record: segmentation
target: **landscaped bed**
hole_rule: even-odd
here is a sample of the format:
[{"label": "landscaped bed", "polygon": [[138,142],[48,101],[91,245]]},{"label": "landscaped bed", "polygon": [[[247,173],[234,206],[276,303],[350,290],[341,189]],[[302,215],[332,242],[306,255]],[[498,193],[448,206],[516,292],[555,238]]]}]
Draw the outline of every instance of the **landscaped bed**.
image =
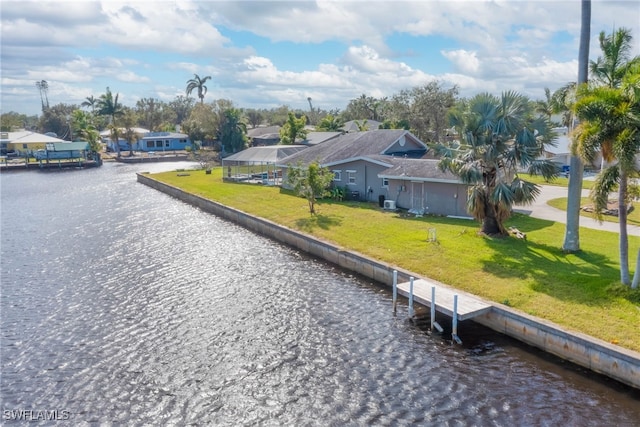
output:
[{"label": "landscaped bed", "polygon": [[[322,200],[317,205],[317,215],[310,216],[306,200],[277,187],[223,182],[221,168],[216,168],[209,176],[203,171],[193,171],[188,175],[172,172],[153,174],[154,178],[187,191],[323,239],[391,264],[434,279],[493,301],[499,302],[566,327],[640,352],[640,291],[632,292],[619,284],[618,234],[581,228],[580,237],[582,251],[576,254],[564,254],[561,249],[565,225],[516,214],[506,223],[527,234],[527,239],[482,237],[477,234],[479,226],[475,221],[428,216],[417,218],[404,212],[383,211],[376,203]],[[631,235],[629,253],[635,255],[640,245],[640,238]],[[429,241],[430,229],[435,229],[435,241]]]}]

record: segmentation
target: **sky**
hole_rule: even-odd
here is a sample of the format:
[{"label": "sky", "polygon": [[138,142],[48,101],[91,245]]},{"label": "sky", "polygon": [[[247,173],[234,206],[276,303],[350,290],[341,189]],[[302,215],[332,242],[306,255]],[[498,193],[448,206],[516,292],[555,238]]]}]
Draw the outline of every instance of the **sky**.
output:
[{"label": "sky", "polygon": [[[149,1],[0,1],[1,50],[0,111],[34,115],[41,114],[41,97],[35,82],[47,80],[49,104],[81,104],[89,96],[99,97],[109,87],[124,105],[133,107],[140,98],[153,98],[168,102],[185,93],[188,79],[209,76],[205,102],[228,98],[238,108],[274,108],[285,105],[293,109],[309,109],[308,97],[315,108],[344,110],[350,101],[363,95],[381,98],[436,81],[447,89],[457,85],[460,96],[469,97],[485,91],[497,95],[504,91],[515,91],[535,99],[544,99],[544,88],[552,91],[577,79],[577,61],[581,19],[581,0],[557,1],[483,1],[479,0],[413,1],[242,1],[163,0]],[[600,56],[598,35],[623,27],[630,29],[633,36],[633,55],[640,55],[640,0],[592,0],[590,60]]]}]

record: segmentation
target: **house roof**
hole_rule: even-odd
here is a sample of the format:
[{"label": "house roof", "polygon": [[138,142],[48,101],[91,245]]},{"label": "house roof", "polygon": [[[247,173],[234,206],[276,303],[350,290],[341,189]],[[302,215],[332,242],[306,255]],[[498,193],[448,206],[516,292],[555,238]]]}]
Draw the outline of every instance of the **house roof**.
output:
[{"label": "house roof", "polygon": [[392,164],[392,166],[378,174],[379,178],[396,179],[415,181],[422,181],[452,183],[461,183],[460,179],[455,175],[450,172],[444,172],[438,167],[439,160],[431,159],[416,159],[397,157],[385,158],[385,161]]},{"label": "house roof", "polygon": [[264,135],[270,135],[277,134],[279,138],[280,126],[269,126],[267,127],[260,127],[252,128],[247,130],[247,136],[251,138],[255,138],[264,137]]},{"label": "house roof", "polygon": [[152,139],[163,138],[180,139],[184,139],[188,138],[188,135],[183,133],[171,132],[150,132],[146,134],[145,134],[143,138],[142,137],[143,140]]},{"label": "house roof", "polygon": [[571,141],[568,135],[568,127],[559,127],[553,129],[557,135],[554,140],[555,146],[547,145],[544,150],[554,155],[570,154],[571,150],[570,149]]},{"label": "house roof", "polygon": [[395,154],[407,154],[413,151],[423,153],[427,148],[425,144],[408,131],[400,129],[392,130],[377,130],[343,134],[295,154],[282,161],[287,164],[295,164],[299,162],[303,164],[309,164],[315,161],[319,162],[324,166],[328,166],[349,161],[361,159],[368,156],[382,155],[391,156]]},{"label": "house roof", "polygon": [[315,145],[337,137],[343,133],[341,132],[318,132],[312,131],[307,133],[307,137],[304,141],[305,144],[311,145]]},{"label": "house roof", "polygon": [[[134,127],[133,130],[136,134],[147,134],[150,132],[149,130],[144,128]],[[102,131],[98,134],[102,137],[110,137],[111,133],[112,132],[108,129]],[[123,132],[127,129],[123,128],[118,129]]]},{"label": "house roof", "polygon": [[363,120],[354,120],[345,122],[342,128],[345,132],[360,132],[358,124],[366,126],[368,130],[377,130],[382,123],[374,120],[361,119]]},{"label": "house roof", "polygon": [[35,143],[64,142],[64,140],[59,138],[54,137],[38,133],[29,131],[22,131],[20,132],[8,132],[7,139],[9,143],[20,143],[22,144]]},{"label": "house roof", "polygon": [[222,163],[230,161],[240,162],[250,164],[271,163],[275,163],[308,147],[304,145],[275,145],[273,146],[268,146],[252,147],[224,158]]}]

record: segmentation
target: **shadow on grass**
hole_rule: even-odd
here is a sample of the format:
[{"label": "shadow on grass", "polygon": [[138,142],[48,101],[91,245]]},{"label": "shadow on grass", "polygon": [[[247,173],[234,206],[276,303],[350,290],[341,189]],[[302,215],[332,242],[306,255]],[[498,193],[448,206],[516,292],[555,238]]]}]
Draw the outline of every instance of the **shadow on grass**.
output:
[{"label": "shadow on grass", "polygon": [[521,280],[531,280],[530,286],[533,291],[546,294],[556,299],[591,306],[602,306],[613,302],[615,297],[607,291],[608,286],[619,278],[619,271],[608,264],[612,261],[603,255],[585,251],[572,254],[564,254],[560,248],[529,241],[510,239],[487,239],[487,246],[493,250],[493,255],[483,264],[483,270],[497,277],[506,278],[512,277]]},{"label": "shadow on grass", "polygon": [[306,218],[296,220],[296,224],[298,228],[302,231],[307,232],[311,232],[316,229],[319,228],[327,230],[333,227],[340,226],[342,222],[340,218],[336,216],[330,215],[325,215],[320,213]]}]

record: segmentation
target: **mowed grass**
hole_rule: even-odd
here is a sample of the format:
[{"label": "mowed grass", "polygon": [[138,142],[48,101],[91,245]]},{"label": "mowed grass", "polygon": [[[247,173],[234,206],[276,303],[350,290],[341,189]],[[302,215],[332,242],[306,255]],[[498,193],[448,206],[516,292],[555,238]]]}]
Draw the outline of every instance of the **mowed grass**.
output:
[{"label": "mowed grass", "polygon": [[[640,210],[635,208],[628,213],[627,222],[630,225],[640,226]],[[567,210],[568,198],[558,198],[556,199],[552,199],[547,202],[547,204],[558,209]],[[617,216],[607,215],[603,215],[602,220],[605,221],[619,223],[619,220]],[[588,198],[581,198],[581,207],[593,205],[593,202]],[[581,210],[579,215],[593,219],[595,217],[593,213]]]},{"label": "mowed grass", "polygon": [[[156,179],[190,192],[306,233],[384,262],[442,282],[493,301],[505,304],[525,312],[554,322],[568,329],[581,332],[640,352],[640,294],[619,285],[618,234],[580,228],[581,250],[578,254],[565,254],[560,250],[564,236],[564,225],[517,214],[508,221],[507,225],[516,227],[527,234],[527,241],[514,238],[490,238],[478,235],[479,223],[470,220],[435,217],[416,218],[403,212],[385,212],[375,203],[323,200],[317,203],[317,215],[309,215],[307,201],[277,187],[222,182],[222,172],[218,167],[210,176],[201,171],[190,171],[188,176],[179,176],[176,171],[151,175]],[[629,253],[635,255],[640,245],[640,238],[631,236]],[[429,229],[435,229],[437,241],[429,242]]]},{"label": "mowed grass", "polygon": [[[559,176],[554,179],[550,181],[545,181],[544,177],[523,173],[518,174],[522,179],[541,185],[550,185],[555,186],[568,187],[569,179],[564,176]],[[589,180],[583,179],[582,186],[583,189],[591,189],[594,184],[594,180]]]}]

